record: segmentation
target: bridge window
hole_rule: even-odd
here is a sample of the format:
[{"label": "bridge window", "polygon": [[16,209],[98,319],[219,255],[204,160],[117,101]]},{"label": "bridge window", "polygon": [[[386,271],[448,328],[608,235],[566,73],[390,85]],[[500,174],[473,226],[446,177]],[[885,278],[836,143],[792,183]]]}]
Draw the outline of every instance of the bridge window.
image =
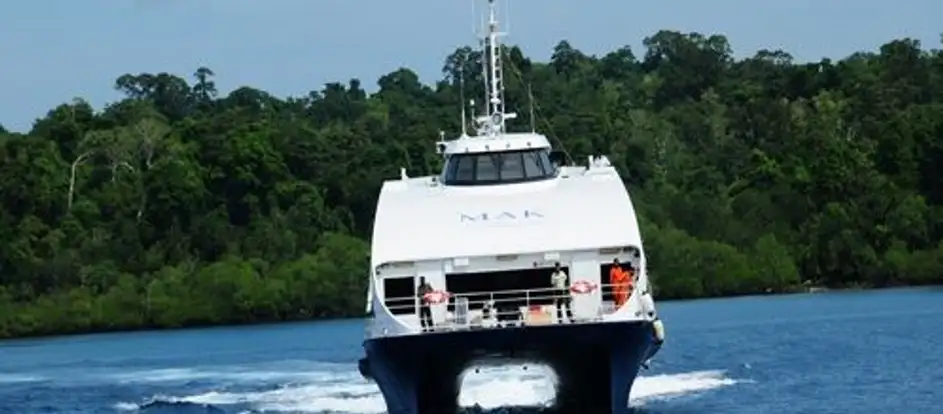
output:
[{"label": "bridge window", "polygon": [[531,177],[544,175],[547,170],[552,175],[554,168],[550,161],[549,156],[544,151],[536,152],[530,151],[522,154],[523,168],[523,172],[525,176],[529,176]]},{"label": "bridge window", "polygon": [[496,159],[496,156],[484,156],[480,157],[476,157],[476,179],[484,181],[494,181],[499,180],[500,176],[499,171],[500,165],[500,159]]},{"label": "bridge window", "polygon": [[444,184],[449,185],[481,185],[496,184],[542,180],[552,178],[555,173],[555,169],[550,160],[548,151],[544,149],[530,150],[482,153],[455,154],[450,156],[446,166]]},{"label": "bridge window", "polygon": [[501,177],[508,180],[518,180],[526,178],[526,175],[522,156],[511,156],[503,159],[500,172]]}]

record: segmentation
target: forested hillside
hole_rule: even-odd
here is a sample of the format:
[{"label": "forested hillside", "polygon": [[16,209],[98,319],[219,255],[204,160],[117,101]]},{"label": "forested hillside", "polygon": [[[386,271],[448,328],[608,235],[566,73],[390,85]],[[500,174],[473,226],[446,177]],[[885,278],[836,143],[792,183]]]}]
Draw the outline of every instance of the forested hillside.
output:
[{"label": "forested hillside", "polygon": [[[407,68],[380,77],[378,93],[367,95],[359,80],[329,84],[320,90],[283,100],[248,86],[218,97],[212,69],[199,67],[191,77],[164,73],[123,74],[114,83],[127,97],[97,113],[79,98],[50,110],[27,135],[0,132],[0,337],[151,327],[166,327],[356,315],[363,311],[372,213],[382,180],[397,177],[401,165],[412,175],[436,173],[441,164],[433,148],[441,130],[454,137],[459,131],[460,74],[464,74],[467,97],[481,97],[482,84],[477,54],[464,47],[445,59],[442,81],[426,86]],[[796,64],[786,51],[763,51],[748,59],[735,60],[725,37],[662,31],[645,40],[644,52],[622,48],[600,57],[588,56],[561,41],[548,64],[529,60],[516,46],[505,50],[509,107],[521,114],[516,129],[529,130],[528,89],[536,100],[536,126],[581,164],[589,154],[604,153],[620,168],[640,211],[650,263],[661,299],[788,291],[804,282],[839,287],[938,283],[943,276],[943,50],[923,50],[915,40],[900,40],[839,60]]]}]

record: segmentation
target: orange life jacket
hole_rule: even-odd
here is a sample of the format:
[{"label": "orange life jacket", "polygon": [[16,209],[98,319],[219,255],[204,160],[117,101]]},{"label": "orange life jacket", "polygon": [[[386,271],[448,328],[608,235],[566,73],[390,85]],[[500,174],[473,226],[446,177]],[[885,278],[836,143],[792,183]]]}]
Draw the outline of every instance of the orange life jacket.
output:
[{"label": "orange life jacket", "polygon": [[613,289],[617,289],[619,284],[623,282],[624,276],[624,271],[620,268],[613,266],[610,270],[609,283],[613,285]]}]

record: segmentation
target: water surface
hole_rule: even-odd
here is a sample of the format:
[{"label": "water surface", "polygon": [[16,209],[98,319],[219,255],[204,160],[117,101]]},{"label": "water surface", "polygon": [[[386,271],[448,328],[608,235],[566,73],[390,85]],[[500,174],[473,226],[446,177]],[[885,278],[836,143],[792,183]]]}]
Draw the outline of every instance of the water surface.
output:
[{"label": "water surface", "polygon": [[[668,341],[650,371],[645,372],[633,389],[631,404],[641,413],[852,413],[943,412],[943,288],[920,288],[876,291],[754,297],[660,303],[659,308],[667,329]],[[0,413],[341,413],[362,414],[383,412],[383,403],[376,386],[360,378],[355,369],[363,333],[363,321],[349,320],[247,327],[93,335],[0,342]],[[537,368],[508,367],[467,374],[460,401],[465,406],[479,405],[486,411],[508,411],[494,408],[512,405],[536,405],[553,401],[552,374]]]}]

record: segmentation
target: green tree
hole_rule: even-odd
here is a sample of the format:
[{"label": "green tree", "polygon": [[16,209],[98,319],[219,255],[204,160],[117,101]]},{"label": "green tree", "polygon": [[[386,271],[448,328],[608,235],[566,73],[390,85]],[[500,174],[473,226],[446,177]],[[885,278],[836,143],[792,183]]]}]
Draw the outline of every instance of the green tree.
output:
[{"label": "green tree", "polygon": [[[222,95],[216,88],[216,71],[200,66],[190,74],[144,73],[119,75],[113,86],[126,97],[97,112],[78,97],[49,110],[27,134],[0,132],[0,337],[143,328],[159,328],[361,315],[366,286],[368,243],[379,187],[404,166],[412,176],[437,172],[442,164],[432,144],[441,129],[457,135],[463,83],[467,98],[482,96],[481,53],[462,46],[443,60],[443,80],[424,86],[410,69],[398,68],[378,80],[378,91],[368,94],[356,78],[283,99],[247,86]],[[524,115],[533,96],[536,112],[511,128],[527,130],[532,122],[575,160],[605,152],[618,167],[639,211],[649,266],[660,299],[794,291],[810,283],[836,287],[943,283],[943,97],[943,49],[924,49],[915,39],[898,39],[837,61],[797,62],[784,50],[765,50],[745,59],[734,59],[730,42],[721,35],[660,31],[645,39],[643,52],[624,47],[598,57],[585,54],[566,41],[558,42],[548,63],[529,60],[518,46],[503,47],[508,107]]]}]

